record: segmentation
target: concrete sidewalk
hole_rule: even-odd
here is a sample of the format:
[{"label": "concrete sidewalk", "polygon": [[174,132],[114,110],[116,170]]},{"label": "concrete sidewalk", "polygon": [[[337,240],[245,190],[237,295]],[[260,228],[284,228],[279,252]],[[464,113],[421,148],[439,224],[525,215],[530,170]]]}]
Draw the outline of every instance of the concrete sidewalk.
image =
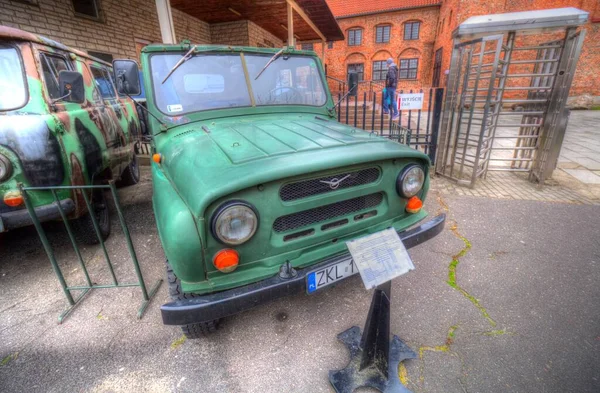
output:
[{"label": "concrete sidewalk", "polygon": [[[401,371],[409,388],[416,392],[462,393],[467,392],[544,392],[555,391],[596,392],[600,390],[600,245],[600,206],[454,196],[433,192],[426,204],[431,213],[446,212],[449,218],[446,230],[430,242],[409,250],[417,269],[394,281],[392,292],[392,333],[400,335],[419,355],[419,359],[406,361]],[[335,339],[338,333],[354,325],[363,326],[371,296],[356,276],[315,296],[298,294],[225,320],[222,330],[205,340],[185,340],[179,329],[162,325],[158,306],[168,300],[167,288],[164,284],[142,320],[135,317],[141,297],[139,289],[95,290],[62,325],[56,325],[56,317],[67,305],[34,230],[30,228],[0,236],[0,337],[0,392],[332,392],[327,379],[328,370],[343,368],[350,357],[345,347]],[[147,283],[164,276],[164,258],[155,230],[149,198],[149,180],[146,172],[141,187],[122,191],[126,215]],[[57,249],[69,283],[83,281],[67,237],[60,228],[49,227],[49,237]],[[117,274],[124,279],[135,278],[127,258],[126,244],[115,229],[107,244],[117,263]],[[89,247],[83,252],[96,282],[109,279],[98,248]]]},{"label": "concrete sidewalk", "polygon": [[596,110],[590,110],[588,111],[572,111],[570,116],[567,130],[558,162],[558,168],[585,184],[596,185],[600,185],[600,111]]}]

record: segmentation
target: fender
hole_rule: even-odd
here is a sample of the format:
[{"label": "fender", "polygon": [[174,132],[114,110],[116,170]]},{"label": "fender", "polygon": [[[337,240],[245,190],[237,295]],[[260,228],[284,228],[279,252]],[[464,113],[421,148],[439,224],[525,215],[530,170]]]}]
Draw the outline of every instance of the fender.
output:
[{"label": "fender", "polygon": [[203,261],[203,249],[202,244],[193,214],[177,193],[162,171],[156,164],[152,162],[153,188],[153,208],[159,235],[165,254],[175,273],[182,281],[197,282],[206,280],[206,274]]}]

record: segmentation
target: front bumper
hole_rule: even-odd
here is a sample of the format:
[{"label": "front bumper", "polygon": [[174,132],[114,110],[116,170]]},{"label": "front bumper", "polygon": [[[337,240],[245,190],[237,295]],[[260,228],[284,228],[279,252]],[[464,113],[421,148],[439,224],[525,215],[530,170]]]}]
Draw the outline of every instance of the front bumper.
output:
[{"label": "front bumper", "polygon": [[[309,267],[298,269],[295,277],[287,279],[282,278],[278,275],[255,283],[225,291],[200,296],[195,298],[171,302],[161,306],[162,322],[167,325],[181,325],[209,321],[236,314],[256,306],[282,297],[300,292],[306,291],[306,275],[314,270],[329,266],[351,258],[349,252],[322,261]],[[438,235],[443,230],[446,214],[440,214],[431,220],[412,229],[403,231],[398,233],[407,249],[422,243]]]},{"label": "front bumper", "polygon": [[[0,233],[3,232],[21,227],[28,226],[33,224],[32,220],[27,209],[13,211],[4,213],[0,213]],[[39,206],[35,208],[36,215],[39,221],[42,222],[53,220],[61,217],[57,204],[55,202],[50,204]],[[72,199],[60,200],[60,205],[67,216],[75,210],[75,205]]]}]

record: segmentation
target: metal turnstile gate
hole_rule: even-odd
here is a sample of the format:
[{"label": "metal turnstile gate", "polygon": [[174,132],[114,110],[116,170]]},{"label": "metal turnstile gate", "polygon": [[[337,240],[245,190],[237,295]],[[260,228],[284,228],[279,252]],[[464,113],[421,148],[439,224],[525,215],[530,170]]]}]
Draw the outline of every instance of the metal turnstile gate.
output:
[{"label": "metal turnstile gate", "polygon": [[[545,18],[544,11],[537,11],[471,18],[457,28],[451,63],[446,101],[440,136],[436,172],[472,188],[478,178],[484,178],[489,171],[527,172],[531,181],[541,184],[549,177],[556,166],[568,120],[566,103],[585,32],[576,30],[582,19],[566,21],[567,26],[557,24],[557,12]],[[502,34],[483,35],[485,31],[494,31],[493,25],[487,29],[480,26],[479,18],[486,20],[501,15],[501,26],[510,26],[510,31],[495,30]],[[518,15],[516,22],[508,23],[507,15]],[[465,37],[476,37],[467,41],[461,41]],[[580,16],[583,11],[576,10],[575,15]],[[529,29],[525,35],[521,29]]]}]

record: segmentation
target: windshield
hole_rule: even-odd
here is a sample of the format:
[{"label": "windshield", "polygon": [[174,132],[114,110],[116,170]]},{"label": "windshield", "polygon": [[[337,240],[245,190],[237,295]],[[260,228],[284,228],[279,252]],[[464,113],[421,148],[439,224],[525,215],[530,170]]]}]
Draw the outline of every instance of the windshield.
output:
[{"label": "windshield", "polygon": [[249,92],[241,56],[237,54],[202,54],[196,55],[180,65],[166,81],[162,82],[169,72],[181,58],[181,54],[159,54],[151,56],[151,68],[153,85],[157,107],[163,112],[171,116],[178,116],[186,113],[205,110],[252,106],[279,105],[300,105],[321,106],[326,103],[326,93],[315,60],[307,56],[281,56],[271,63],[257,79],[256,77],[273,55],[257,55],[244,53],[244,57],[253,94],[252,99]]},{"label": "windshield", "polygon": [[10,110],[19,108],[25,104],[27,93],[26,93],[24,77],[21,64],[17,50],[13,48],[0,47],[0,110]]}]

